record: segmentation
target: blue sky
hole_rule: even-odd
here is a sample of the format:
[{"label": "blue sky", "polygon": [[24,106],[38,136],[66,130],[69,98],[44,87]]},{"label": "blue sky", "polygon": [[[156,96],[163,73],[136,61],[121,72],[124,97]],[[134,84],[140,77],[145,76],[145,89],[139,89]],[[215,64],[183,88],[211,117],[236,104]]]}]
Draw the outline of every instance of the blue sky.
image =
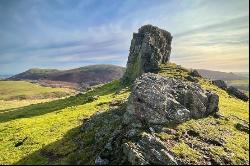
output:
[{"label": "blue sky", "polygon": [[173,35],[171,61],[189,68],[202,68],[214,70],[239,72],[248,71],[249,59],[249,0],[0,0],[0,74],[18,73],[28,69],[36,67],[41,68],[47,68],[68,69],[93,64],[113,64],[125,66],[129,52],[129,48],[133,32],[137,32],[138,28],[145,24],[151,24],[167,30]]}]

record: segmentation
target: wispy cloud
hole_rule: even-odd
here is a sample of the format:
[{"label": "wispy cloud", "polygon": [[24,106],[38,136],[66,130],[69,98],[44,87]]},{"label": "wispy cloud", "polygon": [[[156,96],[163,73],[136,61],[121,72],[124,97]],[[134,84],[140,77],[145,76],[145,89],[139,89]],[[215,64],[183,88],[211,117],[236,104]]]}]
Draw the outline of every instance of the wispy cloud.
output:
[{"label": "wispy cloud", "polygon": [[188,67],[193,68],[203,68],[215,70],[228,71],[244,71],[248,70],[249,61],[248,57],[249,45],[249,15],[245,15],[241,16],[235,17],[218,22],[199,27],[193,28],[175,35],[174,48],[173,52],[175,56],[173,56],[173,60]]},{"label": "wispy cloud", "polygon": [[[237,18],[232,18],[228,20],[211,24],[199,27],[183,32],[179,33],[180,34],[175,34],[175,38],[180,38],[184,37],[189,36],[200,33],[202,34],[205,32],[216,32],[237,30],[242,29],[244,30],[249,28],[249,15],[243,15],[245,16],[235,17]],[[221,34],[216,34],[219,35]]]},{"label": "wispy cloud", "polygon": [[170,31],[174,37],[173,42],[171,60],[188,67],[215,69],[220,70],[243,71],[248,70],[249,30],[249,0],[243,0],[239,1],[231,0],[210,1],[202,0],[193,0],[189,1],[173,0],[157,0],[153,1],[147,0],[142,1],[128,0],[90,0],[80,1],[76,0],[72,1],[68,0],[13,0],[11,1],[0,1],[0,72],[5,73],[13,72],[18,73],[31,67],[68,68],[72,68],[90,64],[107,63],[116,64],[125,66],[127,59],[132,33],[136,31],[141,25],[150,23]]}]

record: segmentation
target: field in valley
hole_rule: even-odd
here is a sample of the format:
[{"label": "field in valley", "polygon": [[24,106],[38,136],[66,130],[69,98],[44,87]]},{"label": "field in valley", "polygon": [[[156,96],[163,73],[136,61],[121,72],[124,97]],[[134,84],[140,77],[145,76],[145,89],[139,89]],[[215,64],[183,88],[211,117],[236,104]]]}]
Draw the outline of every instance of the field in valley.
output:
[{"label": "field in valley", "polygon": [[73,92],[73,91],[68,89],[62,88],[55,88],[45,87],[25,81],[0,81],[0,100],[13,100],[32,99],[40,99],[57,98],[61,97],[66,96]]}]

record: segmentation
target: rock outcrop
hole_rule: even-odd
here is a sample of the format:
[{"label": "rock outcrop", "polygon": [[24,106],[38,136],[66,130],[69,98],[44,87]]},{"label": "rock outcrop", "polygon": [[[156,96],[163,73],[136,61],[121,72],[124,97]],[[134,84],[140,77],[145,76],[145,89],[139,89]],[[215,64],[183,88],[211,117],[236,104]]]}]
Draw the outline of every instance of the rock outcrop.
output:
[{"label": "rock outcrop", "polygon": [[[140,28],[138,33],[134,34],[131,44],[127,69],[122,81],[129,81],[133,83],[129,99],[122,102],[113,101],[108,104],[112,108],[108,111],[100,111],[86,121],[81,130],[89,136],[93,138],[94,145],[87,148],[93,150],[95,158],[92,162],[97,165],[155,165],[175,165],[194,164],[190,161],[185,159],[186,157],[177,154],[180,152],[192,151],[196,152],[196,148],[200,149],[198,160],[203,160],[199,164],[217,164],[214,158],[219,156],[210,156],[209,150],[210,146],[223,146],[224,141],[216,138],[207,138],[207,132],[211,128],[205,128],[204,133],[196,131],[204,124],[199,121],[198,129],[192,125],[187,125],[184,129],[180,129],[175,125],[194,119],[204,118],[208,116],[213,115],[215,119],[214,123],[220,122],[217,118],[224,118],[218,111],[219,96],[215,93],[202,89],[200,83],[202,79],[201,76],[197,70],[190,71],[171,66],[175,70],[167,70],[168,66],[164,69],[167,73],[172,72],[175,77],[172,78],[170,74],[159,73],[163,76],[151,73],[158,70],[161,64],[169,62],[169,57],[171,50],[171,43],[172,37],[169,32],[160,29],[151,25],[147,25]],[[235,96],[240,96],[236,90],[229,88],[221,80],[213,83],[221,88],[228,90],[232,90]],[[249,132],[249,128],[244,124],[238,124],[234,127],[239,131]],[[192,157],[193,152],[186,155]],[[228,163],[226,160],[218,163]],[[194,146],[193,142],[199,142]],[[209,122],[207,125],[215,124]],[[182,143],[187,146],[182,147]],[[176,146],[178,153],[175,150]]]},{"label": "rock outcrop", "polygon": [[130,97],[129,98],[127,108],[127,112],[125,115],[125,121],[129,122],[132,118],[134,123],[135,121],[150,125],[175,124],[181,123],[193,118],[196,119],[205,117],[218,111],[218,103],[219,99],[218,95],[209,91],[205,91],[197,84],[190,82],[186,82],[178,79],[170,78],[165,78],[161,76],[154,74],[150,73],[146,73],[139,78],[135,80]]},{"label": "rock outcrop", "polygon": [[248,101],[249,99],[249,97],[238,89],[232,86],[228,87],[226,83],[222,80],[213,80],[212,83],[213,84],[222,89],[226,91],[227,91],[228,94],[244,101]]},{"label": "rock outcrop", "polygon": [[211,92],[203,90],[198,84],[191,82],[187,82],[180,79],[166,78],[156,74],[150,73],[145,73],[134,81],[131,93],[125,108],[123,116],[115,118],[117,120],[122,122],[113,133],[109,133],[109,130],[105,129],[101,130],[96,134],[98,139],[102,135],[102,131],[106,131],[106,135],[110,135],[110,138],[95,160],[95,164],[107,164],[114,163],[119,160],[119,164],[143,165],[150,164],[178,165],[182,163],[167,147],[157,135],[156,133],[160,131],[165,131],[164,128],[169,125],[181,123],[193,118],[194,119],[206,117],[212,114],[217,113],[219,96]]},{"label": "rock outcrop", "polygon": [[148,133],[142,133],[140,137],[141,137],[139,141],[130,141],[122,145],[123,149],[123,152],[127,157],[128,162],[133,165],[151,165],[149,164],[158,165],[178,165],[178,162],[172,154],[166,148],[161,140],[153,135]]},{"label": "rock outcrop", "polygon": [[246,95],[242,92],[236,88],[232,86],[228,87],[227,90],[228,94],[229,94],[244,101],[248,101],[249,99],[247,95]]},{"label": "rock outcrop", "polygon": [[154,72],[158,70],[160,66],[160,64],[169,62],[171,50],[171,47],[172,37],[170,33],[157,27],[150,25],[146,25],[141,27],[138,31],[138,33],[133,33],[133,38],[131,42],[130,51],[127,63],[127,68],[123,78],[123,81],[129,81],[129,82],[133,81],[139,76],[144,73],[150,72]]},{"label": "rock outcrop", "polygon": [[195,70],[191,70],[190,72],[190,76],[197,77],[202,77],[198,71],[194,69]]},{"label": "rock outcrop", "polygon": [[225,81],[221,80],[213,80],[212,83],[213,84],[220,88],[224,90],[227,90],[227,83],[226,85]]}]

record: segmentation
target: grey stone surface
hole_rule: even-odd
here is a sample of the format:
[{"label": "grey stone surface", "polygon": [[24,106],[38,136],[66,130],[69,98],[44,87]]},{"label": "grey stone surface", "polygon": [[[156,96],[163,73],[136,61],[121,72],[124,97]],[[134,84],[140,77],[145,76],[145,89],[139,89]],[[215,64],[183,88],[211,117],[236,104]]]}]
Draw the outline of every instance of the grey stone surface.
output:
[{"label": "grey stone surface", "polygon": [[133,81],[139,76],[144,73],[157,71],[159,68],[160,64],[169,62],[171,50],[171,47],[172,37],[170,33],[157,27],[150,25],[146,25],[141,27],[138,31],[138,33],[134,33],[133,38],[131,42],[130,51],[127,63],[127,68],[123,78],[123,80],[129,81]]},{"label": "grey stone surface", "polygon": [[143,124],[165,124],[172,123],[176,124],[184,122],[192,118],[196,119],[205,117],[218,111],[218,105],[219,99],[218,95],[209,91],[203,90],[198,84],[184,81],[172,78],[165,78],[161,76],[151,73],[147,73],[136,79],[133,85],[132,91],[128,101],[127,111],[124,116],[124,123],[131,123],[130,120],[135,119],[139,121]]},{"label": "grey stone surface", "polygon": [[172,155],[166,148],[159,138],[147,133],[143,133],[140,140],[136,142],[129,142],[125,143],[122,145],[123,149],[123,153],[127,156],[128,160],[129,163],[133,165],[144,165],[148,164],[161,165],[178,165],[178,163]]}]

